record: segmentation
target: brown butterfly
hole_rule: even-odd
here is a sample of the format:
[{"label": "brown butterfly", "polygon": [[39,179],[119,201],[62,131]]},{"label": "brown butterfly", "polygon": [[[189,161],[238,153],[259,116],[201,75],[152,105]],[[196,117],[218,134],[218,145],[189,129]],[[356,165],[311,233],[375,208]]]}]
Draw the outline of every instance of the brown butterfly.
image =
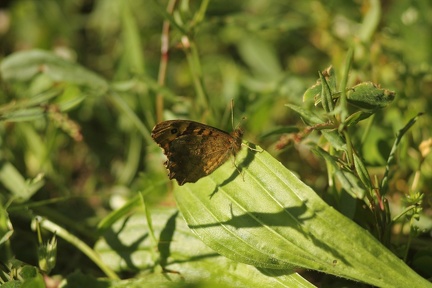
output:
[{"label": "brown butterfly", "polygon": [[173,120],[159,123],[153,128],[151,136],[162,149],[168,160],[164,163],[169,172],[169,179],[176,179],[180,186],[188,182],[194,183],[201,178],[210,174],[225,162],[231,155],[235,155],[241,148],[243,132],[241,129],[235,129],[232,133],[228,133],[219,129],[203,124],[197,122],[185,120]]}]

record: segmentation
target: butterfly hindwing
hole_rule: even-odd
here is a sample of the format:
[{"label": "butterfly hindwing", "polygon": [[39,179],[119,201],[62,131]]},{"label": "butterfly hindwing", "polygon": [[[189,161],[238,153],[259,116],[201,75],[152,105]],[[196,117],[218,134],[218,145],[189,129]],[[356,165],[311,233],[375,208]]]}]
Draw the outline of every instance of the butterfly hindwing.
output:
[{"label": "butterfly hindwing", "polygon": [[162,148],[167,158],[165,164],[169,172],[169,179],[176,179],[180,186],[188,182],[193,183],[203,177],[208,175],[225,162],[231,155],[235,155],[241,148],[242,131],[238,128],[230,134],[216,128],[193,121],[181,120],[163,121],[156,125],[152,132],[152,137]]}]

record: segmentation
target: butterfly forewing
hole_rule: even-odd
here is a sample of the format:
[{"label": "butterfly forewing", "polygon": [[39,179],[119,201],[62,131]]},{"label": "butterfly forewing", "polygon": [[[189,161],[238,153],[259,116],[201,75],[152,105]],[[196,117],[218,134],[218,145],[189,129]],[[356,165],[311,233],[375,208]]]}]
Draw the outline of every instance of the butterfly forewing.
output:
[{"label": "butterfly forewing", "polygon": [[235,155],[241,148],[242,131],[238,128],[230,134],[216,128],[196,122],[184,120],[173,120],[159,123],[153,128],[152,135],[153,139],[162,147],[167,158],[165,164],[169,172],[169,179],[176,179],[180,186],[188,182],[195,182],[201,178],[211,173],[225,162],[231,155]]}]

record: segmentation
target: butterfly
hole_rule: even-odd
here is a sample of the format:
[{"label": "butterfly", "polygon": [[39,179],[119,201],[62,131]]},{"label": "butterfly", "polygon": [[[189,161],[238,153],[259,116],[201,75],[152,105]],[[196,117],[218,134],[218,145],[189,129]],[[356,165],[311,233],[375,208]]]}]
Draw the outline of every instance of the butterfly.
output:
[{"label": "butterfly", "polygon": [[188,182],[194,183],[201,178],[210,174],[225,162],[231,155],[235,155],[241,150],[243,131],[239,128],[235,129],[233,132],[229,133],[211,126],[196,122],[187,120],[172,120],[159,123],[153,128],[151,135],[155,142],[162,148],[167,159],[164,163],[169,172],[169,179],[175,179],[180,186]]}]

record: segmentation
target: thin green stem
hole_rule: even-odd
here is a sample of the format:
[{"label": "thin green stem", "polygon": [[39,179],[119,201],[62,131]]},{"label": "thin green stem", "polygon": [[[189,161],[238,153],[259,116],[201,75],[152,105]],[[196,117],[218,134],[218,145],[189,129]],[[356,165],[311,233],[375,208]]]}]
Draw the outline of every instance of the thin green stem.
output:
[{"label": "thin green stem", "polygon": [[347,132],[345,128],[342,133],[343,133],[346,142],[347,152],[347,159],[349,167],[353,167],[352,166],[354,163],[353,153],[353,148],[351,138],[348,132]]},{"label": "thin green stem", "polygon": [[347,85],[349,72],[353,58],[354,52],[354,48],[351,47],[348,51],[346,58],[346,62],[342,77],[340,89],[341,94],[340,97],[340,102],[339,104],[341,108],[340,121],[342,123],[344,123],[346,118],[348,114],[347,105],[346,87]]},{"label": "thin green stem", "polygon": [[95,263],[110,279],[116,280],[120,279],[118,275],[112,270],[107,266],[102,261],[97,253],[85,243],[75,236],[63,228],[54,223],[49,220],[41,218],[40,223],[41,227],[57,235],[62,238],[76,247],[81,251]]},{"label": "thin green stem", "polygon": [[209,100],[203,84],[201,65],[198,51],[196,46],[194,42],[191,42],[187,36],[182,36],[182,42],[186,56],[193,81],[196,93],[197,93],[197,98],[199,106],[199,110],[203,111],[198,111],[198,115],[202,115],[205,110],[205,107],[212,107],[209,104]]},{"label": "thin green stem", "polygon": [[[160,64],[158,74],[158,85],[162,88],[165,84],[169,55],[169,41],[170,21],[166,19],[163,23],[163,26],[161,36],[161,53]],[[156,123],[163,121],[163,111],[164,107],[163,102],[163,95],[160,91],[156,96]],[[170,0],[167,6],[166,13],[170,16],[172,14],[177,0]]]},{"label": "thin green stem", "polygon": [[388,158],[386,166],[385,171],[381,184],[381,194],[384,195],[386,194],[388,188],[388,184],[390,176],[390,167],[395,161],[395,156],[397,148],[402,138],[407,131],[414,125],[417,120],[423,113],[419,113],[417,116],[412,118],[406,125],[406,126],[399,130],[396,136],[396,138]]}]

